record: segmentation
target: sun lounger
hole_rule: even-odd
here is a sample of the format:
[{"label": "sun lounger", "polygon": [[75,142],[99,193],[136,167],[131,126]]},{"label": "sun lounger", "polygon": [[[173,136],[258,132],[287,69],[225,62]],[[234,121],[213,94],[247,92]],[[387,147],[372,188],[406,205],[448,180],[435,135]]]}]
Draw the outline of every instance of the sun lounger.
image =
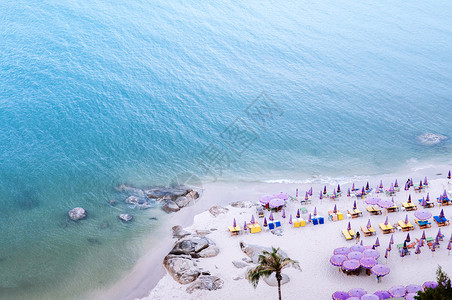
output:
[{"label": "sun lounger", "polygon": [[355,208],[354,213],[358,214],[358,216],[362,216],[362,212],[358,209],[356,209]]},{"label": "sun lounger", "polygon": [[384,223],[380,223],[379,226],[385,235],[386,234],[391,233],[395,231],[394,227],[390,224],[386,225]]},{"label": "sun lounger", "polygon": [[293,223],[294,228],[296,228],[300,227],[300,222],[298,220],[294,220]]},{"label": "sun lounger", "polygon": [[369,213],[375,215],[381,214],[382,213],[380,208],[373,206],[367,206],[366,208]]},{"label": "sun lounger", "polygon": [[398,224],[402,229],[403,231],[407,231],[414,230],[414,227],[410,222],[406,223],[404,221],[400,220],[399,219]]},{"label": "sun lounger", "polygon": [[324,218],[322,217],[318,217],[319,224],[324,224]]},{"label": "sun lounger", "polygon": [[392,206],[394,207],[387,208],[387,212],[389,213],[390,212],[395,212],[399,210],[399,207],[396,205]]},{"label": "sun lounger", "polygon": [[248,227],[250,231],[250,233],[257,233],[262,231],[262,230],[261,226],[257,223],[253,224],[249,224]]},{"label": "sun lounger", "polygon": [[302,227],[306,226],[306,221],[302,218],[296,220],[299,222],[299,226]]},{"label": "sun lounger", "polygon": [[281,222],[278,220],[277,220],[273,223],[275,224],[275,228],[281,227]]},{"label": "sun lounger", "polygon": [[342,233],[344,236],[346,240],[351,240],[352,238],[352,237],[347,230],[348,229],[344,229],[343,228]]},{"label": "sun lounger", "polygon": [[415,204],[406,202],[402,202],[402,205],[405,209],[407,211],[417,210],[417,206]]},{"label": "sun lounger", "polygon": [[356,234],[353,229],[351,229],[348,231],[350,235],[354,238],[356,235]]},{"label": "sun lounger", "polygon": [[349,210],[347,210],[347,213],[352,217],[350,218],[355,218],[359,217],[359,215],[353,211],[352,212]]},{"label": "sun lounger", "polygon": [[441,220],[443,222],[449,223],[449,219],[448,221],[445,217],[442,217]]},{"label": "sun lounger", "polygon": [[271,230],[275,229],[275,224],[272,222],[268,223],[268,227],[270,231]]},{"label": "sun lounger", "polygon": [[233,227],[234,226],[229,226],[228,228],[231,234],[231,236],[236,235],[238,235],[240,233],[241,229],[239,226]]},{"label": "sun lounger", "polygon": [[448,220],[444,218],[444,220],[443,220],[438,216],[434,216],[433,218],[435,222],[436,222],[439,227],[446,226],[450,224]]},{"label": "sun lounger", "polygon": [[429,228],[431,227],[431,223],[427,221],[423,221],[416,219],[415,220],[416,224],[418,224],[419,228],[422,229]]},{"label": "sun lounger", "polygon": [[318,225],[319,221],[317,218],[312,218],[312,221],[313,225]]},{"label": "sun lounger", "polygon": [[365,227],[361,226],[361,231],[363,232],[364,236],[371,236],[372,234],[372,232]]}]

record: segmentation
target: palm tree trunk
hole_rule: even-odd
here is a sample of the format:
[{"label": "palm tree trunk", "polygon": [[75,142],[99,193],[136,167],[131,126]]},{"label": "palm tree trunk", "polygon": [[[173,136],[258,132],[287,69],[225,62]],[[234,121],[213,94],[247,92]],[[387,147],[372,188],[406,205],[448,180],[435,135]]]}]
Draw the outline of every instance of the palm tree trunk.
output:
[{"label": "palm tree trunk", "polygon": [[282,300],[281,289],[281,282],[282,278],[281,274],[277,272],[275,278],[276,276],[278,286],[278,290],[279,300]]}]

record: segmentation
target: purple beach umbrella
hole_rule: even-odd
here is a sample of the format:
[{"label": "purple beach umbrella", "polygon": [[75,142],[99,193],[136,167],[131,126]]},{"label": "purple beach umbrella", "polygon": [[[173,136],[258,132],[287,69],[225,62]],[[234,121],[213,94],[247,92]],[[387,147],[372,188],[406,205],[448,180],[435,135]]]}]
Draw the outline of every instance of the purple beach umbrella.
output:
[{"label": "purple beach umbrella", "polygon": [[350,297],[348,293],[349,292],[340,291],[336,291],[336,292],[332,294],[332,299],[335,300],[345,300],[350,298]]},{"label": "purple beach umbrella", "polygon": [[417,244],[415,252],[415,254],[420,254],[421,253],[420,244]]},{"label": "purple beach umbrella", "polygon": [[368,229],[372,227],[371,224],[371,222],[369,218],[367,225],[366,226]]},{"label": "purple beach umbrella", "polygon": [[415,284],[411,284],[407,286],[406,285],[406,289],[407,293],[417,293],[418,291],[422,291],[422,286],[420,285]]},{"label": "purple beach umbrella", "polygon": [[421,238],[423,240],[427,239],[426,238],[425,230],[424,230],[422,235]]},{"label": "purple beach umbrella", "polygon": [[353,206],[353,210],[356,210],[357,208],[356,200],[355,199]]},{"label": "purple beach umbrella", "polygon": [[315,206],[313,214],[315,217],[317,214],[317,210]]},{"label": "purple beach umbrella", "polygon": [[394,187],[396,188],[399,187],[397,179],[395,179]]},{"label": "purple beach umbrella", "polygon": [[265,195],[267,196],[262,196],[260,199],[260,203],[265,206],[266,205],[270,202],[270,200],[274,198],[275,197],[271,196]]},{"label": "purple beach umbrella", "polygon": [[412,202],[411,197],[411,193],[408,198],[408,201],[406,202],[411,203]]},{"label": "purple beach umbrella", "polygon": [[364,295],[368,293],[363,289],[361,288],[356,288],[349,290],[349,292],[348,292],[350,296],[351,297],[355,297],[359,298]]},{"label": "purple beach umbrella", "polygon": [[414,186],[414,183],[412,177],[410,180],[410,186]]},{"label": "purple beach umbrella", "polygon": [[429,202],[430,200],[429,193],[427,193],[426,198],[426,202]]},{"label": "purple beach umbrella", "polygon": [[383,184],[381,179],[380,182],[380,183],[378,187],[381,189],[383,189]]},{"label": "purple beach umbrella", "polygon": [[430,212],[426,211],[416,211],[414,215],[417,219],[424,221],[425,221],[431,218],[432,216],[432,214]]},{"label": "purple beach umbrella", "polygon": [[352,223],[348,222],[347,230],[350,231],[351,229],[351,224]]},{"label": "purple beach umbrella", "polygon": [[394,244],[393,234],[392,233],[390,240],[390,244]]},{"label": "purple beach umbrella", "polygon": [[360,259],[360,263],[363,268],[370,269],[376,265],[377,264],[377,260],[371,257],[364,257]]},{"label": "purple beach umbrella", "polygon": [[255,219],[253,214],[250,222],[250,223],[254,225],[255,223]]},{"label": "purple beach umbrella", "polygon": [[426,176],[424,179],[424,185],[428,186],[426,185],[428,185],[428,181]]},{"label": "purple beach umbrella", "polygon": [[439,215],[440,218],[443,218],[445,216],[444,211],[442,208]]},{"label": "purple beach umbrella", "polygon": [[[355,184],[353,182],[352,187],[352,191],[353,191],[357,190],[355,188]],[[450,178],[449,177],[449,179],[450,179]]]},{"label": "purple beach umbrella", "polygon": [[390,249],[388,247],[385,251],[385,253],[384,257],[387,259],[388,258]]},{"label": "purple beach umbrella", "polygon": [[446,248],[449,252],[449,256],[450,254],[451,249],[452,251],[452,245],[451,241],[449,241],[447,247]]},{"label": "purple beach umbrella", "polygon": [[348,253],[347,258],[350,259],[354,259],[359,260],[363,258],[363,253],[361,252],[355,251],[351,251],[353,252]]},{"label": "purple beach umbrella", "polygon": [[437,282],[433,281],[427,281],[426,283],[425,281],[423,285],[422,285],[424,289],[433,288],[433,289],[437,287],[438,286]]},{"label": "purple beach umbrella", "polygon": [[342,247],[334,249],[333,254],[335,255],[340,254],[344,255],[348,255],[349,252],[350,254],[350,249],[347,247]]},{"label": "purple beach umbrella", "polygon": [[380,300],[388,299],[392,297],[391,296],[388,291],[378,291],[374,293],[374,294],[378,296]]},{"label": "purple beach umbrella", "polygon": [[234,228],[237,227],[236,219],[234,218],[233,222],[233,226]]},{"label": "purple beach umbrella", "polygon": [[447,194],[446,189],[444,189],[443,196],[443,198],[447,198]]},{"label": "purple beach umbrella", "polygon": [[377,295],[371,294],[366,294],[362,296],[361,296],[360,300],[379,300],[379,297]]},{"label": "purple beach umbrella", "polygon": [[347,260],[343,262],[342,267],[343,268],[346,270],[355,270],[359,268],[360,266],[360,262],[358,260],[352,259],[351,260]]},{"label": "purple beach umbrella", "polygon": [[363,186],[361,192],[362,196],[366,195],[365,194],[365,189]]},{"label": "purple beach umbrella", "polygon": [[407,214],[405,219],[404,222],[406,224],[408,224],[409,223],[408,214]]},{"label": "purple beach umbrella", "polygon": [[271,212],[269,218],[270,221],[273,221],[274,220],[273,213],[274,212]]},{"label": "purple beach umbrella", "polygon": [[336,190],[333,190],[333,198],[336,198],[337,196]]},{"label": "purple beach umbrella", "polygon": [[406,289],[405,287],[400,285],[401,286],[395,286],[391,287],[388,291],[393,297],[404,297],[406,294]]},{"label": "purple beach umbrella", "polygon": [[390,194],[391,193],[394,193],[395,191],[393,184],[391,182],[391,185],[389,189]]},{"label": "purple beach umbrella", "polygon": [[404,191],[405,189],[405,191],[409,190],[409,186],[408,183],[405,183]]},{"label": "purple beach umbrella", "polygon": [[285,219],[286,217],[285,209],[283,209],[282,214],[282,218]]},{"label": "purple beach umbrella", "polygon": [[379,240],[378,236],[377,238],[374,245],[375,248],[380,246]]},{"label": "purple beach umbrella", "polygon": [[290,195],[286,193],[282,192],[281,192],[278,194],[273,195],[273,198],[279,198],[283,200],[288,200],[290,197]]},{"label": "purple beach umbrella", "polygon": [[289,224],[292,224],[293,223],[292,219],[292,215],[290,213]]},{"label": "purple beach umbrella", "polygon": [[309,200],[309,195],[307,191],[305,194],[305,199],[306,201]]},{"label": "purple beach umbrella", "polygon": [[386,199],[385,199],[378,201],[378,206],[382,207],[383,208],[389,208],[394,206],[394,202],[390,200]]},{"label": "purple beach umbrella", "polygon": [[296,188],[296,198],[298,198],[298,188]]},{"label": "purple beach umbrella", "polygon": [[374,205],[378,204],[381,199],[379,198],[369,198],[365,200],[365,203],[369,205]]},{"label": "purple beach umbrella", "polygon": [[388,226],[387,225],[389,224],[388,217],[388,215],[385,220],[384,225]]},{"label": "purple beach umbrella", "polygon": [[321,190],[320,193],[319,198],[320,200],[323,199],[323,195]]},{"label": "purple beach umbrella", "polygon": [[410,241],[411,241],[409,233],[408,233],[405,240],[408,244]]},{"label": "purple beach umbrella", "polygon": [[296,218],[300,218],[300,211],[298,208],[297,211]]},{"label": "purple beach umbrella", "polygon": [[347,260],[347,258],[346,256],[341,254],[336,254],[338,255],[333,255],[330,259],[330,263],[335,266],[342,266],[343,262]]},{"label": "purple beach umbrella", "polygon": [[327,189],[325,185],[323,191],[323,194],[326,194],[327,193]]},{"label": "purple beach umbrella", "polygon": [[451,171],[449,170],[447,178],[450,179],[451,179]]},{"label": "purple beach umbrella", "polygon": [[245,220],[243,228],[245,232],[247,229],[247,224]]},{"label": "purple beach umbrella", "polygon": [[348,188],[347,192],[347,196],[350,197],[351,195],[350,188]]},{"label": "purple beach umbrella", "polygon": [[363,252],[366,248],[362,245],[354,245],[350,247],[350,251],[359,252]]},{"label": "purple beach umbrella", "polygon": [[417,293],[408,293],[407,295],[406,293],[405,300],[416,300],[415,296],[417,296]]},{"label": "purple beach umbrella", "polygon": [[421,207],[422,205],[425,209],[425,206],[427,206],[427,203],[428,201],[423,197],[421,203]]},{"label": "purple beach umbrella", "polygon": [[419,188],[422,188],[423,187],[423,183],[421,179],[419,186]]},{"label": "purple beach umbrella", "polygon": [[310,222],[312,222],[311,213],[309,213],[308,218],[308,222],[312,223]]},{"label": "purple beach umbrella", "polygon": [[312,187],[310,187],[309,194],[311,197],[313,195],[313,191]]},{"label": "purple beach umbrella", "polygon": [[266,227],[268,226],[267,220],[265,216],[264,219],[264,221],[263,226]]},{"label": "purple beach umbrella", "polygon": [[381,264],[378,264],[371,268],[372,273],[378,276],[384,276],[390,273],[390,268],[385,265]]},{"label": "purple beach umbrella", "polygon": [[363,246],[363,240],[361,240],[360,243],[361,246]]},{"label": "purple beach umbrella", "polygon": [[275,198],[269,201],[269,206],[272,208],[278,208],[284,205],[285,205],[286,201],[284,199],[280,198]]},{"label": "purple beach umbrella", "polygon": [[441,232],[441,231],[440,227],[438,230],[437,237],[439,237],[440,240],[442,240],[443,236]]},{"label": "purple beach umbrella", "polygon": [[370,189],[369,184],[369,182],[367,182],[366,185],[366,190],[369,190]]},{"label": "purple beach umbrella", "polygon": [[336,203],[333,209],[333,213],[337,213],[337,206]]},{"label": "purple beach umbrella", "polygon": [[380,255],[377,250],[373,249],[365,249],[367,250],[363,251],[363,255],[367,257],[371,257],[377,259],[378,259]]},{"label": "purple beach umbrella", "polygon": [[340,185],[338,183],[337,189],[337,193],[340,193],[341,191]]}]

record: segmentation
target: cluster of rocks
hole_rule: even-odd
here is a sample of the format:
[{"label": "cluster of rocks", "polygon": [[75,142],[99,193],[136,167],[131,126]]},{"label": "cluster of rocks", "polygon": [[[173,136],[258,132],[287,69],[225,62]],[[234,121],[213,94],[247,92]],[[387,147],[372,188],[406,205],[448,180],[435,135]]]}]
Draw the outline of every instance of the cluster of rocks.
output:
[{"label": "cluster of rocks", "polygon": [[193,202],[199,198],[199,193],[191,188],[183,186],[177,187],[170,187],[156,188],[150,189],[145,191],[145,195],[150,199],[152,199],[158,202],[162,203],[162,209],[168,213],[172,212],[176,212]]},{"label": "cluster of rocks", "polygon": [[164,259],[163,264],[165,268],[175,281],[181,284],[190,284],[186,290],[188,293],[192,293],[193,291],[198,289],[207,290],[214,290],[222,288],[223,284],[223,280],[216,276],[212,276],[209,271],[204,271],[198,267],[194,259],[210,257],[216,256],[219,252],[219,249],[211,239],[205,237],[209,232],[203,230],[202,235],[190,233],[184,230],[179,226],[175,226],[173,229],[173,237],[178,238],[173,248]]}]

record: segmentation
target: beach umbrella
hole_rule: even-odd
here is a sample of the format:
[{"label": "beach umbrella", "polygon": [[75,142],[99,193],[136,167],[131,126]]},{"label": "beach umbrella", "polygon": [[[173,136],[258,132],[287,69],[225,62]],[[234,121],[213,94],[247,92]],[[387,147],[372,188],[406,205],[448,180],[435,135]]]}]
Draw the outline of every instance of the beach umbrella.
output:
[{"label": "beach umbrella", "polygon": [[378,206],[382,207],[383,208],[389,208],[394,206],[394,202],[390,200],[386,199],[385,199],[378,201]]},{"label": "beach umbrella", "polygon": [[315,217],[317,215],[317,211],[315,206],[313,214]]},{"label": "beach umbrella", "polygon": [[377,238],[374,245],[375,247],[376,248],[380,246],[379,240],[378,236]]},{"label": "beach umbrella", "polygon": [[426,283],[425,281],[423,285],[422,285],[424,289],[425,290],[429,288],[432,288],[433,289],[437,287],[438,286],[437,282],[433,281],[427,281]]},{"label": "beach umbrella", "polygon": [[360,266],[360,264],[358,260],[352,259],[351,260],[347,260],[343,262],[342,267],[343,268],[346,270],[355,270],[359,268]]},{"label": "beach umbrella", "polygon": [[370,269],[377,264],[377,260],[371,257],[363,257],[360,259],[360,263],[363,268]]},{"label": "beach umbrella", "polygon": [[255,219],[253,214],[250,222],[250,223],[254,225],[255,223]]},{"label": "beach umbrella", "polygon": [[424,245],[424,240],[422,239],[420,239],[418,244],[419,244],[420,247],[423,247]]},{"label": "beach umbrella", "polygon": [[416,247],[415,254],[417,254],[417,258],[419,258],[419,254],[421,253],[420,245],[418,244]]},{"label": "beach umbrella", "polygon": [[308,218],[308,222],[312,223],[310,222],[312,222],[311,213],[309,213]]},{"label": "beach umbrella", "polygon": [[[360,243],[361,246],[363,246],[363,240],[361,240]],[[364,250],[363,249],[363,251],[364,251]]]},{"label": "beach umbrella", "polygon": [[427,193],[426,200],[426,202],[429,202],[430,200],[429,193]]},{"label": "beach umbrella", "polygon": [[378,296],[380,300],[388,299],[392,297],[391,296],[388,291],[378,291],[374,293],[374,294]]},{"label": "beach umbrella", "polygon": [[391,182],[391,185],[389,189],[390,194],[391,193],[394,193],[395,191],[393,184]]},{"label": "beach umbrella", "polygon": [[366,185],[366,190],[369,190],[370,189],[369,184],[369,182],[367,182]]},{"label": "beach umbrella", "polygon": [[447,199],[445,198],[447,198],[447,193],[445,188],[444,190],[443,194],[443,198]]},{"label": "beach umbrella", "polygon": [[350,247],[350,251],[361,252],[363,252],[366,248],[364,246],[360,245],[354,245]]},{"label": "beach umbrella", "polygon": [[348,188],[347,192],[347,196],[350,197],[351,195],[350,188]]},{"label": "beach umbrella", "polygon": [[335,300],[345,300],[349,298],[350,297],[348,293],[349,292],[340,291],[336,291],[336,292],[332,294],[332,299]]},{"label": "beach umbrella", "polygon": [[422,188],[423,187],[423,183],[421,179],[419,186],[419,188]]},{"label": "beach umbrella", "polygon": [[309,195],[307,191],[305,194],[305,200],[307,201],[309,199]]},{"label": "beach umbrella", "polygon": [[381,199],[379,198],[369,198],[365,200],[365,203],[369,205],[374,205],[378,204]]},{"label": "beach umbrella", "polygon": [[432,243],[431,249],[432,253],[432,257],[433,255],[436,250],[436,243]]},{"label": "beach umbrella", "polygon": [[286,217],[285,209],[283,209],[282,214],[282,218],[285,219]]},{"label": "beach umbrella", "polygon": [[386,260],[386,264],[387,263],[387,259],[389,255],[389,251],[390,251],[388,247],[385,251],[385,256],[384,256]]},{"label": "beach umbrella", "polygon": [[237,227],[236,219],[234,218],[233,222],[233,226],[234,228]]},{"label": "beach umbrella", "polygon": [[379,297],[377,295],[371,294],[366,294],[362,296],[361,296],[360,300],[379,300]]},{"label": "beach umbrella", "polygon": [[287,201],[290,197],[290,195],[286,193],[282,192],[281,192],[278,194],[273,195],[273,198],[279,198],[285,201],[286,199]]},{"label": "beach umbrella", "polygon": [[356,200],[355,199],[353,206],[353,210],[356,210],[357,208]]},{"label": "beach umbrella", "polygon": [[389,224],[388,217],[388,215],[385,220],[384,225],[388,225]]},{"label": "beach umbrella", "polygon": [[443,195],[440,195],[438,199],[438,203],[442,203],[443,199]]},{"label": "beach umbrella", "polygon": [[430,212],[426,211],[416,211],[415,214],[414,214],[417,219],[424,221],[429,219],[433,216],[432,215]]},{"label": "beach umbrella", "polygon": [[372,273],[373,273],[378,276],[384,276],[390,273],[390,268],[385,265],[381,264],[377,264],[371,268]]},{"label": "beach umbrella", "polygon": [[337,206],[336,203],[333,209],[333,213],[337,213]]},{"label": "beach umbrella", "polygon": [[324,196],[327,192],[327,189],[325,185],[324,187],[323,192]]},{"label": "beach umbrella", "polygon": [[422,236],[421,235],[421,240],[425,240],[426,238],[425,231],[424,229]]},{"label": "beach umbrella", "polygon": [[319,199],[321,200],[323,197],[322,191],[320,191]]},{"label": "beach umbrella", "polygon": [[388,249],[389,253],[392,249],[392,246],[390,242],[388,245],[387,251]]},{"label": "beach umbrella", "polygon": [[247,228],[247,224],[245,220],[243,228],[246,233]]},{"label": "beach umbrella", "polygon": [[274,220],[273,213],[274,212],[271,212],[269,218],[270,221],[273,221]]},{"label": "beach umbrella", "polygon": [[333,198],[336,198],[337,197],[336,190],[333,190]]},{"label": "beach umbrella", "polygon": [[296,218],[300,218],[300,211],[298,208],[297,211]]},{"label": "beach umbrella", "polygon": [[371,222],[369,218],[367,225],[366,226],[368,229],[372,227],[371,224]]},{"label": "beach umbrella", "polygon": [[410,180],[410,184],[409,182],[410,186],[414,186],[414,183],[412,177]]},{"label": "beach umbrella", "polygon": [[275,198],[269,201],[269,206],[272,208],[278,208],[284,205],[285,205],[286,201],[281,198]]},{"label": "beach umbrella", "polygon": [[408,183],[405,183],[404,191],[405,189],[405,191],[409,190],[409,186]]},{"label": "beach umbrella", "polygon": [[350,249],[347,247],[342,247],[334,249],[333,254],[335,255],[339,254],[346,255],[349,253],[350,253]]},{"label": "beach umbrella", "polygon": [[347,258],[346,256],[341,254],[336,254],[338,255],[333,255],[330,259],[330,263],[335,266],[342,266],[343,262],[347,260]]},{"label": "beach umbrella", "polygon": [[407,213],[404,223],[407,224],[409,223],[408,215]]},{"label": "beach umbrella", "polygon": [[365,249],[367,250],[363,251],[363,255],[367,257],[371,257],[377,259],[378,259],[380,255],[377,250],[373,249]]},{"label": "beach umbrella", "polygon": [[452,242],[452,235],[451,233],[450,240],[448,241]]},{"label": "beach umbrella", "polygon": [[388,291],[393,297],[404,297],[406,294],[406,288],[404,286],[398,285],[400,286],[395,286],[391,287]]},{"label": "beach umbrella", "polygon": [[421,203],[421,207],[422,205],[425,209],[425,207],[427,204],[427,200],[423,197]]},{"label": "beach umbrella", "polygon": [[342,192],[341,191],[340,185],[338,183],[337,192],[338,193]]},{"label": "beach umbrella", "polygon": [[348,292],[350,296],[351,297],[355,297],[359,298],[364,295],[368,293],[363,289],[361,288],[356,288],[349,290],[349,292]]},{"label": "beach umbrella", "polygon": [[380,182],[380,183],[378,187],[381,189],[383,189],[383,184],[381,179]]},{"label": "beach umbrella", "polygon": [[447,178],[450,179],[451,179],[451,171],[449,170]]},{"label": "beach umbrella", "polygon": [[428,185],[427,177],[425,177],[424,180],[424,185]]},{"label": "beach umbrella", "polygon": [[298,198],[298,188],[296,188],[296,198]]},{"label": "beach umbrella", "polygon": [[[353,191],[357,190],[355,188],[355,184],[353,182],[352,187],[352,191]],[[449,179],[450,179],[450,178],[449,177]]]},{"label": "beach umbrella", "polygon": [[390,244],[394,244],[393,234],[392,233],[390,240]]},{"label": "beach umbrella", "polygon": [[265,206],[268,205],[268,204],[270,201],[271,200],[275,197],[271,196],[268,196],[269,195],[265,196],[262,196],[260,199],[260,203]]},{"label": "beach umbrella", "polygon": [[442,218],[446,215],[444,215],[444,211],[442,208],[439,215],[440,218]]},{"label": "beach umbrella", "polygon": [[361,192],[362,196],[366,195],[365,194],[365,190],[363,186]]},{"label": "beach umbrella", "polygon": [[348,253],[347,257],[348,259],[352,259],[361,260],[359,259],[363,258],[363,253],[361,252],[355,251],[351,251],[353,252]]},{"label": "beach umbrella", "polygon": [[438,230],[437,237],[441,240],[443,236],[441,232],[441,231],[440,227]]},{"label": "beach umbrella", "polygon": [[348,223],[347,230],[350,231],[351,229],[351,225],[349,221]]},{"label": "beach umbrella", "polygon": [[397,179],[395,179],[394,187],[396,188],[399,187]]},{"label": "beach umbrella", "polygon": [[417,293],[418,291],[422,291],[422,286],[420,285],[415,284],[411,284],[407,286],[406,285],[406,289],[407,293]]},{"label": "beach umbrella", "polygon": [[437,245],[440,245],[439,240],[440,240],[439,236],[436,236],[435,240],[435,244],[434,242],[435,246]]},{"label": "beach umbrella", "polygon": [[312,186],[311,188],[310,186],[309,195],[312,196],[313,192]]},{"label": "beach umbrella", "polygon": [[449,250],[448,256],[449,254],[450,256],[450,252],[452,249],[452,244],[450,240],[446,248],[446,249]]},{"label": "beach umbrella", "polygon": [[411,193],[408,198],[408,201],[406,202],[411,203],[412,199],[411,201]]},{"label": "beach umbrella", "polygon": [[292,221],[292,216],[290,213],[289,224],[290,224],[294,223]]},{"label": "beach umbrella", "polygon": [[408,244],[410,241],[411,241],[409,233],[408,233],[405,240]]},{"label": "beach umbrella", "polygon": [[268,226],[267,220],[264,216],[264,221],[263,226],[266,227]]}]

